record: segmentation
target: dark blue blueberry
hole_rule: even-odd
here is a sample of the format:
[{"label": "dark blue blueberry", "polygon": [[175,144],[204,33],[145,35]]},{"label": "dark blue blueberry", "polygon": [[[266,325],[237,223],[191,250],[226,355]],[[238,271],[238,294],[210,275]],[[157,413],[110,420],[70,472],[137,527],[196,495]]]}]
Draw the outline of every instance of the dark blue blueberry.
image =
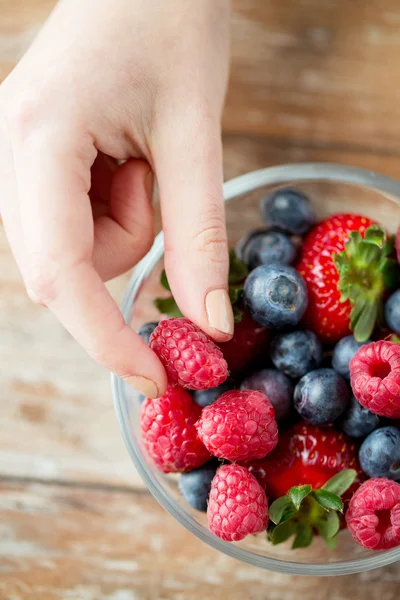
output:
[{"label": "dark blue blueberry", "polygon": [[192,393],[194,401],[198,404],[203,408],[212,404],[224,393],[233,389],[235,389],[235,385],[233,381],[227,380],[219,386],[215,388],[211,388],[206,390],[196,391]]},{"label": "dark blue blueberry", "polygon": [[349,391],[345,380],[337,373],[332,369],[322,368],[310,372],[303,376],[296,386],[294,393],[294,406],[303,419],[314,425],[325,425],[333,423],[345,410],[349,402]]},{"label": "dark blue blueberry", "polygon": [[290,234],[303,235],[316,223],[316,215],[310,199],[304,194],[296,189],[286,188],[282,188],[278,190],[262,199],[260,207],[261,211],[261,215],[265,223]]},{"label": "dark blue blueberry", "polygon": [[362,406],[354,396],[352,396],[349,406],[343,414],[340,421],[340,427],[344,433],[355,438],[361,438],[366,436],[377,428],[380,423],[379,417],[367,409]]},{"label": "dark blue blueberry", "polygon": [[394,480],[400,481],[400,429],[392,426],[387,426],[373,431],[362,443],[359,453],[360,464],[363,471],[370,477],[374,478],[379,477],[383,477]]},{"label": "dark blue blueberry", "polygon": [[273,339],[270,346],[270,357],[275,367],[284,373],[289,377],[296,379],[301,377],[310,371],[317,369],[321,364],[323,352],[321,343],[313,332],[305,330],[277,334]]},{"label": "dark blue blueberry", "polygon": [[283,233],[275,231],[266,231],[262,232],[254,233],[243,246],[240,253],[243,261],[251,271],[262,264],[278,263],[283,264],[290,264],[295,260],[297,252],[296,247],[289,237]]},{"label": "dark blue blueberry", "polygon": [[138,333],[139,335],[145,342],[147,344],[149,343],[150,337],[153,332],[158,325],[160,323],[156,322],[149,322],[144,324],[139,328]]},{"label": "dark blue blueberry", "polygon": [[370,343],[370,339],[365,342],[357,342],[353,336],[349,335],[341,339],[337,344],[334,349],[332,360],[332,367],[341,375],[346,379],[350,381],[350,367],[349,365],[351,360],[361,346]]},{"label": "dark blue blueberry", "polygon": [[293,386],[289,378],[282,373],[274,369],[263,369],[248,376],[241,384],[240,389],[258,390],[267,396],[275,410],[275,414],[277,422],[282,422],[290,415],[293,404]]},{"label": "dark blue blueberry", "polygon": [[385,319],[388,326],[394,333],[400,334],[400,290],[397,290],[390,296],[385,305],[384,309]]},{"label": "dark blue blueberry", "polygon": [[181,475],[179,481],[179,488],[184,498],[188,504],[197,510],[204,512],[207,512],[207,503],[211,487],[211,483],[218,467],[218,461],[213,461],[190,472]]},{"label": "dark blue blueberry", "polygon": [[274,329],[285,329],[295,327],[302,318],[307,307],[308,299],[307,288],[303,278],[293,267],[277,264],[270,264],[258,267],[250,273],[246,280],[243,297],[245,306],[253,320],[267,328]]}]

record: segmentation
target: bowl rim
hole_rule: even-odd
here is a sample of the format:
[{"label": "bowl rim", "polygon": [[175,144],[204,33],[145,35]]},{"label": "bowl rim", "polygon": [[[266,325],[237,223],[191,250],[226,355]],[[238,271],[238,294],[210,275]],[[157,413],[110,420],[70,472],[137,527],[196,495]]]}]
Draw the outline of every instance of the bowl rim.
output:
[{"label": "bowl rim", "polygon": [[[140,449],[134,443],[128,427],[129,417],[124,399],[123,386],[127,384],[113,373],[111,379],[112,394],[117,418],[127,450],[139,474],[156,500],[182,525],[198,538],[213,548],[231,557],[256,567],[278,572],[296,575],[321,576],[346,575],[383,567],[400,560],[400,548],[379,552],[368,557],[332,563],[304,563],[281,560],[264,556],[219,539],[201,525],[173,500],[147,466],[141,455]],[[268,185],[278,186],[295,182],[318,181],[340,182],[368,187],[385,195],[400,206],[400,182],[369,170],[332,163],[300,163],[280,165],[252,171],[234,178],[224,183],[223,188],[224,202]],[[121,305],[121,311],[126,322],[129,323],[135,299],[142,284],[164,254],[164,242],[163,231],[156,236],[152,247],[148,253],[137,265],[131,277]]]}]

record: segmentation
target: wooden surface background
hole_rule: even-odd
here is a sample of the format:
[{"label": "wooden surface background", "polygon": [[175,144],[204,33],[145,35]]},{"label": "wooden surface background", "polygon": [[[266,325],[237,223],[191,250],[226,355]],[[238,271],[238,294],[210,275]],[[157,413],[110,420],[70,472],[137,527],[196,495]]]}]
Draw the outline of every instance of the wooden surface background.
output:
[{"label": "wooden surface background", "polygon": [[[46,310],[32,305],[27,298],[0,226],[0,600],[111,600],[247,598],[258,600],[307,600],[313,595],[321,600],[363,600],[367,597],[391,600],[399,597],[400,565],[335,580],[293,577],[263,572],[236,562],[206,547],[175,523],[148,494],[128,458],[113,414],[108,375],[92,362]],[[400,163],[400,5],[395,0],[234,0],[232,73],[224,119],[225,178],[256,168],[293,161],[332,161],[361,166],[398,178]],[[0,0],[0,81],[11,70],[51,10],[55,0]],[[110,283],[110,291],[119,300],[128,280],[128,274]]]}]

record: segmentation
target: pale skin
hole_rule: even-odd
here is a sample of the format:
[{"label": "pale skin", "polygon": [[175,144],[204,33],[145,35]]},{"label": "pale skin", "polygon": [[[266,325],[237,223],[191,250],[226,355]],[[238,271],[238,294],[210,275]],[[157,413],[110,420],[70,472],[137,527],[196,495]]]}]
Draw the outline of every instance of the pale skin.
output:
[{"label": "pale skin", "polygon": [[233,333],[233,314],[227,296],[228,253],[222,190],[222,169],[220,121],[228,75],[229,49],[229,0],[61,0],[29,50],[0,88],[0,209],[5,231],[31,300],[48,307],[88,353],[107,369],[125,378],[135,389],[153,398],[166,391],[167,376],[158,358],[126,323],[103,283],[133,267],[147,252],[153,240],[152,194],[154,179],[158,184],[165,237],[165,260],[170,286],[183,313],[217,341],[227,341]]}]

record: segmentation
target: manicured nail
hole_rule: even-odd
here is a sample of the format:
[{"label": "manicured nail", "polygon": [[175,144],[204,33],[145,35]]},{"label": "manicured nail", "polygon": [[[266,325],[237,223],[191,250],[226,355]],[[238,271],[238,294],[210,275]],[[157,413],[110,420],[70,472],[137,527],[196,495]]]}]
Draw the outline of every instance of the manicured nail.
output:
[{"label": "manicured nail", "polygon": [[208,322],[211,327],[225,334],[232,334],[234,330],[234,319],[231,304],[228,293],[225,289],[217,289],[211,291],[207,294],[205,302]]},{"label": "manicured nail", "polygon": [[157,385],[151,380],[141,376],[127,376],[123,378],[128,384],[138,392],[147,397],[151,398],[155,398],[159,397]]}]

